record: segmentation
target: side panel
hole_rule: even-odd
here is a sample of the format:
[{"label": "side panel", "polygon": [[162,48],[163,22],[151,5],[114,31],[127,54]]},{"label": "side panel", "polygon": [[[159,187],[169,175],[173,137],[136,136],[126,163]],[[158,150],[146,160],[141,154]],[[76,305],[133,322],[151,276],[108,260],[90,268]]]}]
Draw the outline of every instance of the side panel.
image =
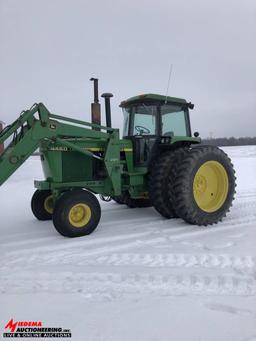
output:
[{"label": "side panel", "polygon": [[62,181],[65,182],[70,182],[74,180],[72,179],[76,179],[76,181],[88,181],[92,179],[93,177],[92,164],[93,162],[97,162],[97,160],[94,161],[91,157],[82,154],[77,152],[69,152],[65,153],[62,153]]}]

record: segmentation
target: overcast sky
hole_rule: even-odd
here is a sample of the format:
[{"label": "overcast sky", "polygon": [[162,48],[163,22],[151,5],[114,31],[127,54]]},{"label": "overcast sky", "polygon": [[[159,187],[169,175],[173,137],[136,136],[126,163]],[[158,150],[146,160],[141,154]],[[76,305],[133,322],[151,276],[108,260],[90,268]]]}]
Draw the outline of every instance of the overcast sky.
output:
[{"label": "overcast sky", "polygon": [[184,98],[195,103],[195,109],[191,113],[192,130],[200,132],[201,136],[256,136],[256,0],[189,0],[160,0],[156,1],[122,0],[0,0],[0,119],[8,123],[15,119],[21,110],[29,107],[35,102],[42,101],[54,113],[90,120],[90,103],[92,99],[92,84],[88,81],[91,76],[100,78],[100,92],[111,92],[115,95],[112,102],[113,126],[122,127],[122,114],[118,104],[126,98],[143,93],[154,93],[165,94],[170,63],[174,66],[168,95]]}]

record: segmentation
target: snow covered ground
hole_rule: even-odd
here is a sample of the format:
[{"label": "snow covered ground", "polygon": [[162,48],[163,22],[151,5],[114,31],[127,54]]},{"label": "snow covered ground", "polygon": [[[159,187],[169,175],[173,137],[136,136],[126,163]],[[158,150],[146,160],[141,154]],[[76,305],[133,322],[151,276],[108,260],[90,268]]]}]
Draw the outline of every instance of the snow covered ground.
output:
[{"label": "snow covered ground", "polygon": [[0,277],[0,333],[4,332],[4,326],[10,319],[21,320],[42,321],[47,326],[71,328],[73,340],[132,341],[151,340],[252,341],[256,339],[256,146],[224,148],[232,159],[237,173],[237,193],[233,208],[223,223],[207,228],[188,225],[179,219],[167,220],[162,218],[151,208],[132,209],[112,203],[102,203],[102,219],[96,231],[88,237],[69,239],[61,237],[55,230],[51,222],[37,222],[30,211],[30,199],[33,193],[33,179],[42,179],[41,166],[38,158],[31,158],[0,189],[0,224],[1,238]]}]

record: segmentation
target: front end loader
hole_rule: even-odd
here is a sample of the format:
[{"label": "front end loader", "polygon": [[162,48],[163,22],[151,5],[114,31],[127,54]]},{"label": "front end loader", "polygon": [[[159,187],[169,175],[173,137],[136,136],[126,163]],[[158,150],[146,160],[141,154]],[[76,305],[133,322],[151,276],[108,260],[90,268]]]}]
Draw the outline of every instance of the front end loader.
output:
[{"label": "front end loader", "polygon": [[18,119],[0,133],[0,144],[5,142],[6,146],[0,157],[0,186],[39,148],[45,181],[35,181],[36,191],[32,197],[31,206],[33,213],[38,220],[52,220],[57,231],[64,236],[75,237],[87,235],[94,231],[100,221],[101,211],[99,202],[95,194],[99,194],[102,199],[107,201],[112,199],[119,204],[124,204],[131,208],[153,206],[165,219],[179,217],[192,224],[209,225],[220,222],[231,207],[235,191],[235,175],[232,163],[226,154],[216,147],[203,146],[197,132],[192,137],[188,110],[193,109],[193,104],[183,99],[152,94],[148,94],[132,97],[120,104],[124,115],[123,139],[119,135],[119,129],[112,128],[111,119],[110,98],[114,95],[106,93],[101,96],[105,99],[106,125],[102,127],[98,91],[98,79],[92,78],[94,85],[94,103],[92,103],[92,123],[82,121],[53,114],[41,103],[33,105],[30,109],[22,112]]}]

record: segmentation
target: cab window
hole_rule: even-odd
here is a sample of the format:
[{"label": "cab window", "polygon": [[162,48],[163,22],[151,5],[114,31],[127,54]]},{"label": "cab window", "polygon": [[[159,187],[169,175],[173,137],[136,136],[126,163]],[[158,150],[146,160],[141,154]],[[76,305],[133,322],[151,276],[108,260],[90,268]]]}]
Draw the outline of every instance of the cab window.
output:
[{"label": "cab window", "polygon": [[186,118],[184,110],[179,106],[173,105],[165,105],[161,107],[162,128],[162,135],[177,136],[187,136],[188,134],[187,129]]}]

